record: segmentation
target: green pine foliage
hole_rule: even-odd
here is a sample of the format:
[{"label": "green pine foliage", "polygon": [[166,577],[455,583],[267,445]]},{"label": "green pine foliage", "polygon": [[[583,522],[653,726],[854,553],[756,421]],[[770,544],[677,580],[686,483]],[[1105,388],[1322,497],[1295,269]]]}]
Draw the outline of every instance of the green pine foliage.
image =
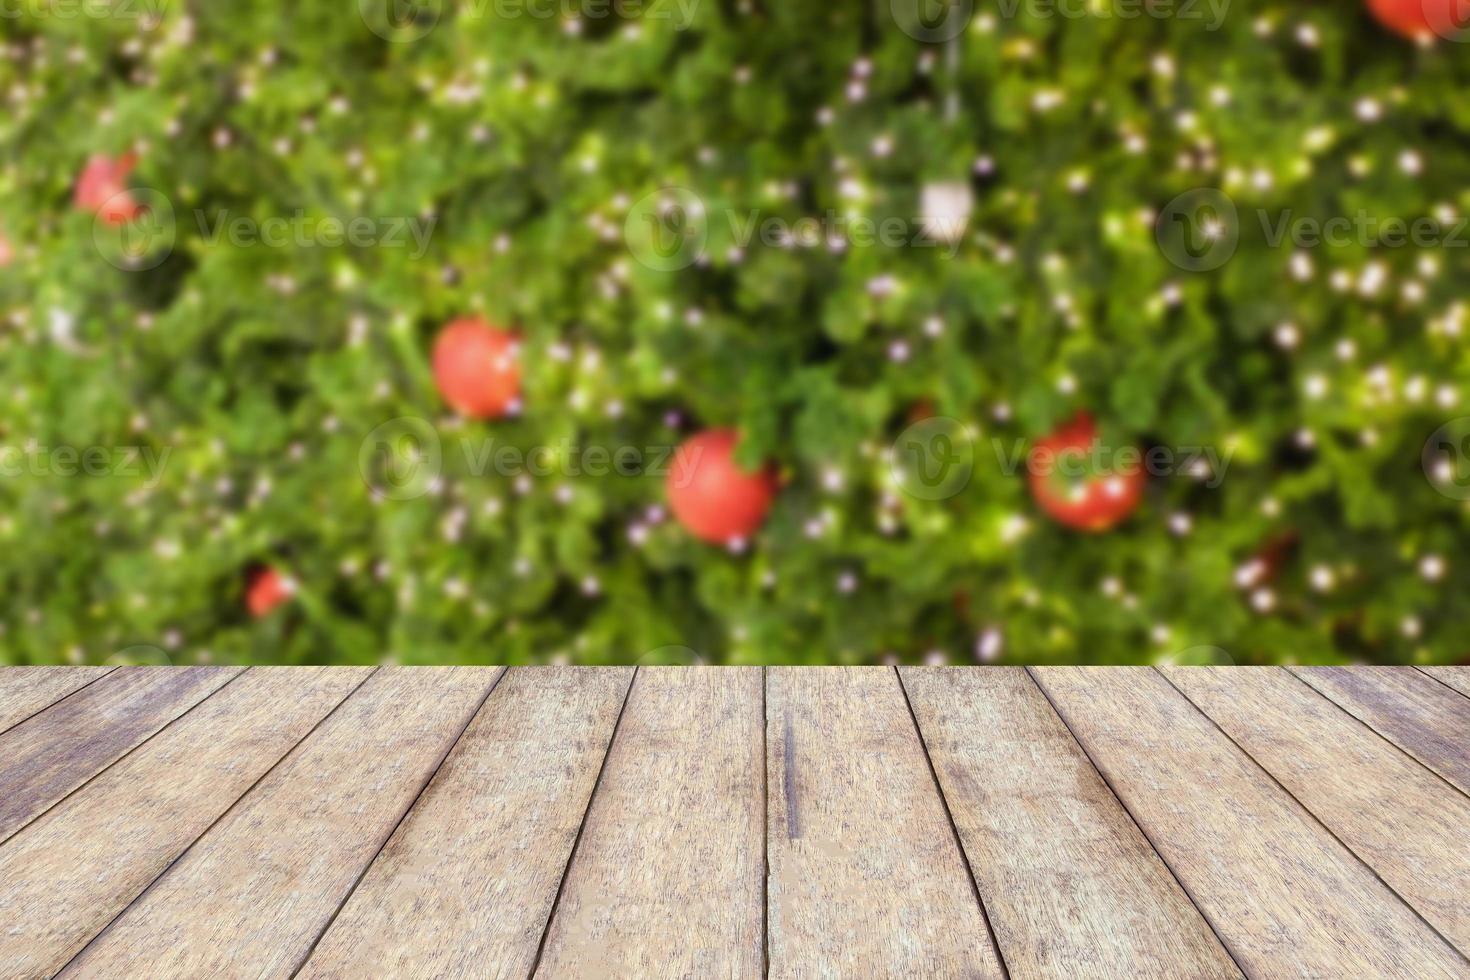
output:
[{"label": "green pine foliage", "polygon": [[[156,644],[175,662],[550,661],[876,662],[882,658],[1028,661],[1451,661],[1464,656],[1469,572],[1462,487],[1426,476],[1425,440],[1470,406],[1463,314],[1470,204],[1470,60],[1457,42],[1420,48],[1383,31],[1356,5],[1229,4],[1216,31],[1203,4],[1197,17],[1049,16],[1034,4],[982,4],[956,41],[930,44],[901,30],[887,2],[672,0],[546,19],[493,0],[425,3],[421,20],[391,26],[383,2],[116,0],[135,15],[63,16],[30,2],[2,20],[0,226],[16,257],[0,274],[0,438],[10,466],[0,483],[0,661],[104,661],[135,644]],[[783,485],[767,525],[741,550],[698,543],[665,514],[662,477],[573,474],[590,447],[666,448],[712,425],[740,428],[747,462],[772,461]],[[1155,475],[1140,509],[1112,532],[1085,534],[1049,520],[1008,458],[1085,408],[1109,445],[1203,447],[1228,460],[1222,472]],[[522,333],[523,411],[496,422],[457,420],[436,393],[429,354],[441,324],[474,314]],[[175,212],[174,243],[153,269],[118,267],[114,230],[72,205],[72,187],[90,156],[139,155],[130,186],[159,193]],[[1194,188],[1223,189],[1238,210],[1238,250],[1219,269],[1183,270],[1155,237],[1155,215]],[[890,460],[905,428],[931,414],[966,426],[974,469],[960,493],[934,500],[907,491]],[[893,222],[919,238],[925,188],[968,186],[975,202],[962,240],[828,246],[833,215]],[[1392,247],[1360,239],[1317,248],[1272,241],[1271,221],[1289,217],[1437,218],[1440,242]],[[639,202],[677,186],[704,202],[702,260],[673,270],[648,261]],[[442,468],[421,495],[373,492],[395,467],[420,480],[412,459],[365,452],[381,424],[426,419],[442,447]],[[431,229],[425,244],[329,244],[323,223],[358,217]],[[293,601],[257,620],[244,607],[247,574],[267,564],[297,583]],[[498,472],[477,454],[493,447],[554,447],[547,475]],[[818,242],[741,240],[743,222],[824,221]],[[304,240],[254,244],[214,230],[299,215]],[[33,472],[60,447],[108,449],[106,473]]]}]

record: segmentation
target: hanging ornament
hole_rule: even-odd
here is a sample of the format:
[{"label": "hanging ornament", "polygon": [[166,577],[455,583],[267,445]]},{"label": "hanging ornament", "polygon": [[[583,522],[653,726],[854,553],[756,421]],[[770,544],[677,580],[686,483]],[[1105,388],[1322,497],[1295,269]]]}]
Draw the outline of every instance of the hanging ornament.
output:
[{"label": "hanging ornament", "polygon": [[1470,17],[1459,0],[1367,0],[1369,11],[1383,26],[1400,35],[1422,44],[1428,44],[1440,38],[1459,41],[1470,22]]},{"label": "hanging ornament", "polygon": [[294,583],[272,567],[266,566],[252,572],[248,580],[246,594],[246,606],[251,615],[257,619],[265,617],[277,607],[289,601],[295,593]]},{"label": "hanging ornament", "polygon": [[679,523],[694,536],[709,543],[728,544],[749,538],[764,522],[774,499],[776,487],[773,475],[767,468],[753,473],[741,469],[734,459],[739,437],[733,429],[706,430],[688,440],[677,450],[666,483],[670,507]]},{"label": "hanging ornament", "polygon": [[76,207],[96,214],[109,224],[120,225],[136,219],[144,210],[136,201],[127,185],[127,179],[138,163],[136,153],[127,153],[115,159],[98,153],[90,158],[79,177],[75,188],[74,199]]},{"label": "hanging ornament", "polygon": [[480,419],[502,418],[513,409],[520,395],[521,383],[518,340],[514,335],[478,318],[463,318],[451,322],[442,329],[435,343],[433,355],[433,371],[438,389],[445,402],[465,416]]},{"label": "hanging ornament", "polygon": [[1089,532],[1108,531],[1131,515],[1140,505],[1147,476],[1140,461],[1129,467],[1116,467],[1098,451],[1097,427],[1091,416],[1083,412],[1036,443],[1028,456],[1027,466],[1031,492],[1041,509],[1062,525]]}]

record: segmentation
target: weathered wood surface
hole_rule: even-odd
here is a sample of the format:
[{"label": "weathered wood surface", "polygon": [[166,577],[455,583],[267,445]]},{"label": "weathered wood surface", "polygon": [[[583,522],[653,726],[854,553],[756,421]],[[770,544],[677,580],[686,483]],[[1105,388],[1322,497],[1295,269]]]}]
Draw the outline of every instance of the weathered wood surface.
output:
[{"label": "weathered wood surface", "polygon": [[1469,796],[1459,784],[1470,749],[1470,672],[1452,668],[1346,670],[566,668],[119,668],[108,673],[0,671],[0,704],[19,718],[0,739],[0,910],[0,977],[103,976],[268,978],[449,977],[909,977],[1470,978]]},{"label": "weathered wood surface", "polygon": [[524,977],[529,974],[563,873],[632,678],[633,669],[565,668],[519,669],[502,681],[327,933],[299,976],[348,980],[372,976],[467,976]]},{"label": "weathered wood surface", "polygon": [[1470,667],[1425,667],[1419,669],[1449,687],[1470,698]]},{"label": "weathered wood surface", "polygon": [[146,963],[149,977],[186,979],[206,976],[287,976],[296,969],[450,749],[497,679],[499,669],[447,668],[413,671],[385,667],[362,685],[334,714],[81,952],[61,975],[69,977],[119,977]]},{"label": "weathered wood surface", "polygon": [[26,667],[0,671],[0,734],[108,673],[111,667]]},{"label": "weathered wood surface", "polygon": [[857,668],[771,668],[767,680],[770,972],[772,976],[1002,977],[1002,968],[990,938],[979,896],[968,873],[895,672]]},{"label": "weathered wood surface", "polygon": [[638,672],[553,913],[537,975],[547,977],[755,977],[763,972],[762,671],[758,668],[702,668],[642,668]]},{"label": "weathered wood surface", "polygon": [[0,851],[0,978],[51,977],[361,682],[370,669],[284,668],[253,668],[17,834]]},{"label": "weathered wood surface", "polygon": [[1461,950],[1470,950],[1470,799],[1282,668],[1165,668],[1165,676],[1407,902]]},{"label": "weathered wood surface", "polygon": [[1338,668],[1298,668],[1294,672],[1317,690],[1466,793],[1470,793],[1470,753],[1466,747],[1466,733],[1470,731],[1470,699],[1421,671],[1378,667]]},{"label": "weathered wood surface", "polygon": [[145,667],[115,671],[20,723],[0,737],[0,842],[6,839],[31,820],[239,674],[240,668],[175,668]]},{"label": "weathered wood surface", "polygon": [[1013,976],[1069,978],[1079,976],[1151,978],[1241,977],[1238,968],[1032,680],[1023,671],[910,669],[900,671],[1003,952]]},{"label": "weathered wood surface", "polygon": [[1056,707],[1245,972],[1253,978],[1348,977],[1470,977],[1470,964],[1187,700],[1160,673],[1148,668],[1041,668],[1033,672]]}]

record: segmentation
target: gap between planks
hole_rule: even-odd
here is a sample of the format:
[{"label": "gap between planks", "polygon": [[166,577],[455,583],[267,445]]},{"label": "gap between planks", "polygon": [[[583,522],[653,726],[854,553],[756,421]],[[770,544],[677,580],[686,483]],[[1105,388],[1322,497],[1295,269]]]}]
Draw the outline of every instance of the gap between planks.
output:
[{"label": "gap between planks", "polygon": [[[248,672],[249,667],[242,667],[177,715],[84,778],[77,784],[5,832],[0,833],[0,847],[5,844],[26,828],[84,789],[99,777],[148,744],[222,690],[228,687]],[[110,677],[124,676],[114,668],[85,684],[8,729],[6,734],[41,716],[77,695],[90,690],[98,682]],[[141,670],[210,670],[214,668],[166,668],[142,667]]]},{"label": "gap between planks", "polygon": [[637,665],[631,677],[600,764],[598,773],[588,797],[573,843],[563,867],[556,893],[542,929],[533,963],[527,975],[528,979],[535,977],[541,965],[552,924],[561,905],[568,875],[574,858],[580,846],[590,812],[601,788],[609,759],[622,726],[623,718],[642,669]]},{"label": "gap between planks", "polygon": [[469,714],[460,730],[448,744],[444,752],[389,832],[382,840],[371,858],[366,862],[337,905],[290,974],[293,979],[301,972],[380,856],[423,796],[470,727],[481,712],[491,696],[509,673],[509,667],[501,669],[474,709]]},{"label": "gap between planks", "polygon": [[151,880],[144,888],[125,905],[73,955],[57,974],[61,975],[116,923],[151,892],[194,848],[202,840],[233,812],[256,788],[289,759],[330,719],[348,702],[357,691],[382,668],[374,667],[344,697],[318,720],[293,746],[251,783],[249,787],[216,817]]},{"label": "gap between planks", "polygon": [[1144,839],[1220,944],[1242,975],[1249,977],[1236,952],[1228,942],[1197,897],[1160,849],[1112,781],[1083,742],[1044,686],[1036,680],[1031,667],[1022,667],[1028,680],[1040,693],[1082,753],[1084,757]]},{"label": "gap between planks", "polygon": [[1261,762],[1164,672],[1155,667],[1154,671],[1160,676],[1196,711],[1203,717],[1245,757],[1254,765],[1339,846],[1350,855],[1396,898],[1418,918],[1421,923],[1470,965],[1470,958],[1452,942],[1432,923],[1402,894],[1385,879],[1382,874],[1295,794],[1268,768]]},{"label": "gap between planks", "polygon": [[989,940],[996,952],[1003,978],[1010,980],[1011,971],[990,917],[990,913],[971,865],[969,856],[957,827],[950,803],[945,793],[930,753],[927,739],[920,725],[901,673],[896,666],[892,670],[896,679],[929,772],[931,780],[946,817],[952,837],[981,913]]}]

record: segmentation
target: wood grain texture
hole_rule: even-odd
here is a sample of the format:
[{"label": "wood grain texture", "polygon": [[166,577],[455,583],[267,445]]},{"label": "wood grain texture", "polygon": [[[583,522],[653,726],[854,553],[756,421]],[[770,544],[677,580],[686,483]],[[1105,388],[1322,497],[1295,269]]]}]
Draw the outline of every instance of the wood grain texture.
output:
[{"label": "wood grain texture", "polygon": [[639,668],[552,917],[537,977],[741,978],[762,976],[763,956],[762,671],[758,668]]},{"label": "wood grain texture", "polygon": [[1470,698],[1470,667],[1423,667],[1419,669],[1468,698]]},{"label": "wood grain texture", "polygon": [[1350,977],[1470,977],[1470,965],[1158,673],[1148,668],[1043,668],[1032,672],[1246,973],[1253,978]]},{"label": "wood grain texture", "polygon": [[179,668],[123,666],[0,735],[0,842],[6,839],[31,820],[235,677],[242,668],[204,667]]},{"label": "wood grain texture", "polygon": [[0,734],[109,672],[111,667],[18,667],[0,668]]},{"label": "wood grain texture", "polygon": [[767,678],[769,833],[769,964],[771,977],[1001,977],[1004,973],[894,669],[888,668],[771,668]]},{"label": "wood grain texture", "polygon": [[1465,796],[1285,670],[1274,668],[1170,668],[1164,674],[1429,922],[1462,951],[1470,950],[1470,850],[1464,843],[1470,828],[1470,797]]},{"label": "wood grain texture", "polygon": [[0,846],[0,976],[12,978],[51,977],[367,676],[369,668],[265,668],[250,670]]},{"label": "wood grain texture", "polygon": [[1008,967],[1016,977],[1240,978],[1241,973],[1157,854],[1119,803],[1039,689],[1021,667],[966,670],[904,668],[900,672]]},{"label": "wood grain texture", "polygon": [[128,975],[144,963],[151,978],[286,977],[301,963],[313,944],[449,750],[501,672],[498,668],[385,668],[378,671],[68,965],[62,976],[114,977]]},{"label": "wood grain texture", "polygon": [[631,668],[513,668],[499,685],[321,941],[299,976],[303,978],[420,977],[527,977],[634,672]]},{"label": "wood grain texture", "polygon": [[1463,791],[1470,794],[1470,700],[1417,670],[1387,667],[1319,668],[1295,668],[1293,673]]}]

